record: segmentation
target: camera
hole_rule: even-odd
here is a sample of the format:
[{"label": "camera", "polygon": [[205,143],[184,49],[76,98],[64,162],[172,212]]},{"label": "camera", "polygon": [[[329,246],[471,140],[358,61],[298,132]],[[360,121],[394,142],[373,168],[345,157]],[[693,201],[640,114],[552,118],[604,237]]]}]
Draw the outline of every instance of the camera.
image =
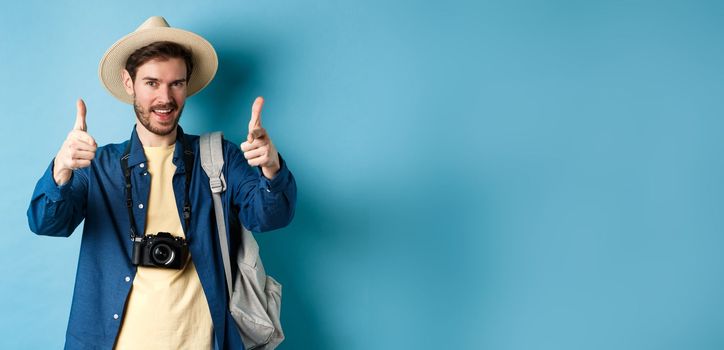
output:
[{"label": "camera", "polygon": [[187,242],[181,237],[174,236],[167,232],[160,232],[155,235],[146,235],[141,238],[137,238],[133,243],[132,262],[136,266],[157,267],[175,269],[182,269],[187,261],[189,252]]}]

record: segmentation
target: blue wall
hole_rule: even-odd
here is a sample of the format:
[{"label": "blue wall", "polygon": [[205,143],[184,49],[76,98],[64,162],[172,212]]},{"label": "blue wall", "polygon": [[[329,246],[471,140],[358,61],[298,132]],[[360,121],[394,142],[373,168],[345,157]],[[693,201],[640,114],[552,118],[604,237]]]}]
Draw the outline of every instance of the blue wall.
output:
[{"label": "blue wall", "polygon": [[182,123],[191,133],[222,129],[230,140],[242,141],[254,96],[265,95],[264,123],[297,177],[300,194],[296,219],[290,227],[259,237],[268,270],[284,284],[283,319],[288,338],[282,349],[724,349],[724,165],[723,161],[724,3],[713,1],[392,1],[122,1],[105,4],[88,0],[59,3],[38,0],[4,3],[0,12],[0,98],[3,128],[0,182],[3,235],[0,247],[0,349],[49,349],[63,346],[80,240],[80,229],[69,240],[35,236],[28,230],[25,213],[34,185],[74,123],[76,97],[87,101],[89,131],[101,145],[127,139],[134,121],[130,108],[109,96],[97,81],[97,62],[110,45],[152,15],[164,15],[172,25],[200,33],[216,46],[221,61],[218,76],[209,88],[189,100]]}]

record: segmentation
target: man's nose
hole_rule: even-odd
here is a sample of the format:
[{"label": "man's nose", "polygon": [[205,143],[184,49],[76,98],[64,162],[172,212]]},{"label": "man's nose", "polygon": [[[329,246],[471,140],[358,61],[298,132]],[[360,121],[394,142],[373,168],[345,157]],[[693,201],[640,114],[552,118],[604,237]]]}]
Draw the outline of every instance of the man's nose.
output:
[{"label": "man's nose", "polygon": [[162,85],[157,91],[157,100],[162,103],[167,103],[171,101],[172,99],[171,93],[171,89],[167,86],[166,85]]}]

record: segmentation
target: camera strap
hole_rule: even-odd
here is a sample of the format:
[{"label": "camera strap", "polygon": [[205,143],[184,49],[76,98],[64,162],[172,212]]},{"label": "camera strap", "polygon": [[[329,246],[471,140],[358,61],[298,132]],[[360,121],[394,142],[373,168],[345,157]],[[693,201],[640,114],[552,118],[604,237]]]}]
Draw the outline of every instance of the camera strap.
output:
[{"label": "camera strap", "polygon": [[[186,233],[190,228],[190,222],[191,210],[189,192],[191,180],[191,174],[193,170],[194,162],[194,154],[185,137],[180,127],[177,128],[177,140],[181,142],[185,171],[185,192],[183,212]],[[130,155],[130,151],[132,138],[128,143],[120,160],[121,168],[123,171],[125,180],[126,206],[128,211],[130,227],[130,236],[132,241],[135,241],[138,236],[136,229],[135,221],[132,208],[133,203],[132,198],[131,172],[128,166],[128,159]]]}]

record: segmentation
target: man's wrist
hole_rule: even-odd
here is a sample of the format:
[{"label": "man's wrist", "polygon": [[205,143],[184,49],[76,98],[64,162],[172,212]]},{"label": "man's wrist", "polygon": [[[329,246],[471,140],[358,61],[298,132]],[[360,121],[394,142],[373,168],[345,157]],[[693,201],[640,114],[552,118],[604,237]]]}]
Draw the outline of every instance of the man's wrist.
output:
[{"label": "man's wrist", "polygon": [[274,178],[278,173],[281,168],[279,164],[275,164],[274,166],[268,167],[261,167],[262,172],[263,176],[270,180],[273,180]]},{"label": "man's wrist", "polygon": [[53,178],[56,184],[56,185],[60,186],[68,182],[70,179],[72,175],[72,169],[62,168],[56,163],[54,163],[53,170]]}]

